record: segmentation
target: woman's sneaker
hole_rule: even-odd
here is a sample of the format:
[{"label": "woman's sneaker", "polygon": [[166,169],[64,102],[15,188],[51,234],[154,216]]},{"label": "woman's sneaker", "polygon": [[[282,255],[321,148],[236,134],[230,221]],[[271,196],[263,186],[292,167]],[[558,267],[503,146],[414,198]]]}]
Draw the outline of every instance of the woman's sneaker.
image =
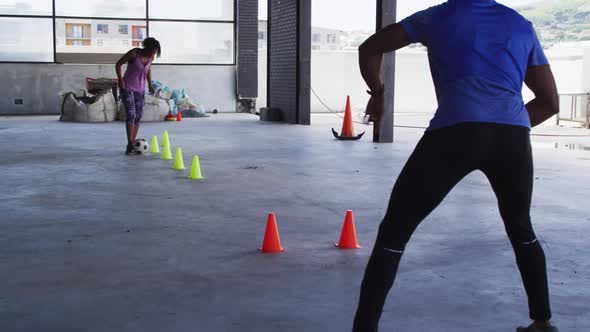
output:
[{"label": "woman's sneaker", "polygon": [[535,327],[532,323],[530,326],[526,327],[518,327],[516,331],[517,332],[559,332],[557,328],[553,326],[541,329],[537,327]]},{"label": "woman's sneaker", "polygon": [[136,154],[136,152],[133,146],[134,145],[128,144],[126,148],[125,154],[128,155]]}]

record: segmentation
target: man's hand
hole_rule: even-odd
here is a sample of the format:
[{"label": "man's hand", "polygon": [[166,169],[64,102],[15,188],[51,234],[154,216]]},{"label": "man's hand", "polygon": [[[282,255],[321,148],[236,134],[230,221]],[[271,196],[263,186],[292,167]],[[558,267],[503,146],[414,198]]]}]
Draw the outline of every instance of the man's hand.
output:
[{"label": "man's hand", "polygon": [[370,116],[368,120],[378,124],[384,111],[384,102],[383,89],[381,75],[381,67],[383,55],[385,53],[397,50],[410,44],[410,40],[408,35],[401,24],[392,24],[381,30],[366,40],[359,48],[359,63],[361,74],[368,87],[372,89],[371,94],[372,96],[367,105],[366,114]]},{"label": "man's hand", "polygon": [[149,85],[148,90],[149,88],[149,92],[151,96],[155,96],[155,91],[153,87],[154,86]]}]

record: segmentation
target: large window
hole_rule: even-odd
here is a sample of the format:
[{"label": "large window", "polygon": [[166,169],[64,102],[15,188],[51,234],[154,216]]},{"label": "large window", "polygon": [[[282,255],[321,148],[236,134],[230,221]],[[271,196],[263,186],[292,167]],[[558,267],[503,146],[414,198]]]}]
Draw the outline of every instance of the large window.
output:
[{"label": "large window", "polygon": [[234,0],[194,0],[190,1],[182,0],[149,0],[149,12],[150,18],[157,19],[175,19],[198,20],[233,21],[234,14],[233,7]]},{"label": "large window", "polygon": [[0,20],[0,61],[10,61],[53,62],[53,45],[52,20],[45,18],[40,19],[34,18],[20,18],[2,17]]},{"label": "large window", "polygon": [[44,15],[48,16],[52,15],[52,0],[0,0],[0,14],[7,15]]},{"label": "large window", "polygon": [[[358,48],[361,43],[375,32],[376,18],[376,0],[365,1],[353,0],[312,0],[311,56],[311,112],[317,112],[344,111],[346,95],[350,96],[352,111],[356,120],[361,120],[360,114],[370,97],[365,91],[366,87],[359,70],[358,61]],[[401,2],[415,2],[413,1],[397,1]]]},{"label": "large window", "polygon": [[0,62],[48,62],[71,63],[113,63],[123,54],[132,48],[141,46],[141,42],[148,36],[158,38],[162,47],[162,57],[156,63],[183,64],[213,64],[230,65],[235,63],[234,0],[123,0],[113,1],[91,0],[0,0]]},{"label": "large window", "polygon": [[145,18],[146,10],[146,0],[118,0],[114,1],[92,0],[86,0],[82,1],[78,0],[55,0],[56,10],[56,16],[62,16],[85,17],[116,18]]},{"label": "large window", "polygon": [[170,63],[189,63],[194,62],[210,64],[214,63],[227,64],[231,64],[234,58],[233,54],[234,50],[233,41],[233,24],[205,23],[167,22],[150,22],[150,33],[159,37],[162,45],[172,45],[164,50],[162,54],[162,61]]}]

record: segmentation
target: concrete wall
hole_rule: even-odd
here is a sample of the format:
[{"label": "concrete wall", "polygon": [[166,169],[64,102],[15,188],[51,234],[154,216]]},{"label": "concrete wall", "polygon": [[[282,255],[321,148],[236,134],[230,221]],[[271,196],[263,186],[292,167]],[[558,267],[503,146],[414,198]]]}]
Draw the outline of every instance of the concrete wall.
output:
[{"label": "concrete wall", "polygon": [[[85,77],[115,77],[114,65],[74,65],[52,64],[0,64],[0,71],[2,75],[0,82],[0,114],[59,114],[58,95],[59,91],[76,91],[85,87]],[[163,82],[172,88],[184,88],[193,100],[202,105],[208,110],[217,109],[221,112],[235,112],[235,66],[187,66],[157,65],[152,67],[152,78]],[[23,105],[14,104],[14,98],[23,98]]]}]

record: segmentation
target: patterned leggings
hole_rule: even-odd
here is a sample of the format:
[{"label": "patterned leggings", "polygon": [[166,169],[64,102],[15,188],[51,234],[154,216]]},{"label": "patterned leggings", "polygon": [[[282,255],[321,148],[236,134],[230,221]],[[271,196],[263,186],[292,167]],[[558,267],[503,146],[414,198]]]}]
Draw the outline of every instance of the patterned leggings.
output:
[{"label": "patterned leggings", "polygon": [[128,125],[138,125],[143,116],[143,112],[145,95],[144,93],[133,92],[126,89],[121,89],[121,99],[125,107],[126,111],[126,121]]}]

